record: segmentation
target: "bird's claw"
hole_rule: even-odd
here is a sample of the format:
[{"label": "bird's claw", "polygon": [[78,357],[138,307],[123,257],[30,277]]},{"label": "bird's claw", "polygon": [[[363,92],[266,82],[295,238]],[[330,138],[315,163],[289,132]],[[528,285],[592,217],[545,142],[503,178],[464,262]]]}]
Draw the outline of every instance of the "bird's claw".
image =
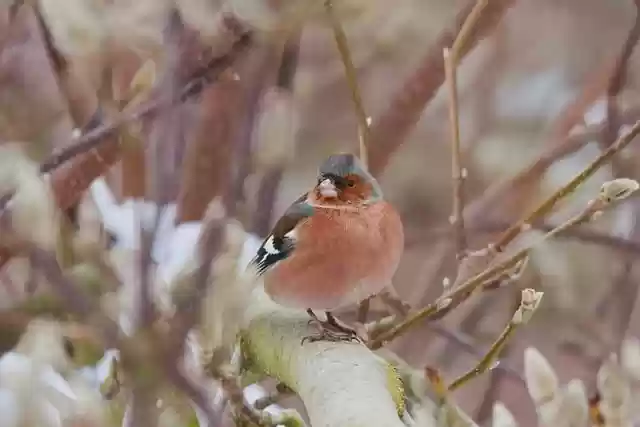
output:
[{"label": "bird's claw", "polygon": [[326,321],[321,321],[316,318],[312,318],[309,322],[309,324],[314,324],[319,328],[319,332],[304,337],[301,341],[301,345],[307,341],[311,343],[319,341],[338,342],[349,342],[356,341],[360,343],[364,343],[363,339],[358,335],[357,331],[354,330],[345,326]]}]

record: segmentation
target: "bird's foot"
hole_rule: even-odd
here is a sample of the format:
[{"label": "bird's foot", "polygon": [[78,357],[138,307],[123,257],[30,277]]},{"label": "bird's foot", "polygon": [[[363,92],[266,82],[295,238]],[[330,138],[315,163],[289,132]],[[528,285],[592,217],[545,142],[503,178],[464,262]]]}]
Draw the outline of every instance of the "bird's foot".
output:
[{"label": "bird's foot", "polygon": [[304,344],[305,341],[314,342],[320,341],[339,342],[348,342],[357,341],[364,344],[364,340],[359,335],[357,331],[339,322],[332,314],[327,312],[327,320],[320,320],[311,309],[307,310],[311,318],[308,323],[315,325],[319,330],[316,334],[308,335],[302,339],[301,344]]},{"label": "bird's foot", "polygon": [[357,335],[354,331],[335,331],[331,329],[326,327],[325,325],[321,325],[318,333],[308,335],[302,338],[301,343],[302,345],[307,341],[311,343],[319,341],[336,342],[349,342],[356,341],[363,342]]}]

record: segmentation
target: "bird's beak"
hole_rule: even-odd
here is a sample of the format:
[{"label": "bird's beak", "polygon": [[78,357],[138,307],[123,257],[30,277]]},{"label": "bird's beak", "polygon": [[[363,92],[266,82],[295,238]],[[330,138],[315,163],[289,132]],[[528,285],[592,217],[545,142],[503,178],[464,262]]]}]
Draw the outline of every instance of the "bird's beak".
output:
[{"label": "bird's beak", "polygon": [[327,198],[337,198],[338,194],[337,188],[333,182],[329,179],[324,179],[326,180],[321,181],[318,187],[320,193],[322,197]]}]

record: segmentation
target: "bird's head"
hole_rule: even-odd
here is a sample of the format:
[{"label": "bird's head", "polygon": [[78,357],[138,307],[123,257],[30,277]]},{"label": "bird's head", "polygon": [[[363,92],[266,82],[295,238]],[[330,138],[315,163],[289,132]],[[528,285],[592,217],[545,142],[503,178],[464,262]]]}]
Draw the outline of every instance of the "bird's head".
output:
[{"label": "bird's head", "polygon": [[315,197],[319,200],[326,203],[341,204],[350,204],[362,202],[373,202],[382,199],[382,192],[379,185],[373,176],[366,170],[364,166],[356,156],[352,154],[335,154],[326,159],[320,167],[319,171],[318,180],[314,190]]}]

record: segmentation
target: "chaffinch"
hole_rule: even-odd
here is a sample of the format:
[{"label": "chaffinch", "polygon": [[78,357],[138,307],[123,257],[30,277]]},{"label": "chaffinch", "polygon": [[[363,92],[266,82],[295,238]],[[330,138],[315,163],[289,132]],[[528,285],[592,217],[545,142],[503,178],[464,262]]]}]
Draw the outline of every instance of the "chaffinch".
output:
[{"label": "chaffinch", "polygon": [[[308,337],[312,342],[321,339],[338,340],[358,338],[355,331],[339,323],[330,312],[391,289],[391,281],[399,263],[404,248],[404,236],[402,222],[396,210],[384,200],[380,186],[354,154],[335,154],[322,162],[317,183],[313,189],[299,197],[286,211],[263,242],[252,262],[259,275],[263,275],[265,291],[276,303],[286,306],[306,309],[309,314],[321,327],[320,336]],[[324,310],[328,320],[320,321],[312,310]]]}]

